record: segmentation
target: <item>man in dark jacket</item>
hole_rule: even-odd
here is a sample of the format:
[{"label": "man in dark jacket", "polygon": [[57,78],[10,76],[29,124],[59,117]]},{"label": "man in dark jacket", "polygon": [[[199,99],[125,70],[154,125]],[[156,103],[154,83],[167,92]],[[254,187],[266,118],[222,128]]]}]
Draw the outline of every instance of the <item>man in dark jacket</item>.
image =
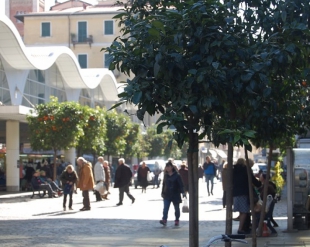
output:
[{"label": "man in dark jacket", "polygon": [[186,163],[184,160],[181,165],[181,169],[179,169],[179,173],[182,179],[184,187],[185,194],[189,192],[189,188],[188,173],[188,169],[186,167]]},{"label": "man in dark jacket", "polygon": [[123,204],[124,192],[126,193],[128,197],[132,200],[132,204],[133,203],[135,202],[135,198],[130,194],[129,187],[130,181],[132,178],[132,172],[129,166],[125,164],[125,159],[121,158],[118,160],[119,164],[118,168],[116,170],[115,175],[115,179],[114,188],[119,188],[119,203],[115,205],[119,206]]}]

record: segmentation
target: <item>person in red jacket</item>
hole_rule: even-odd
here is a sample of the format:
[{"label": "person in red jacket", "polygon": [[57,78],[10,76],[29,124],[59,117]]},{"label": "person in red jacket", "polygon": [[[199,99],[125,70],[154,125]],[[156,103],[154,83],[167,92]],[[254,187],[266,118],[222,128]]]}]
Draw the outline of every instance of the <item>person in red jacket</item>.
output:
[{"label": "person in red jacket", "polygon": [[188,170],[186,166],[186,162],[184,160],[181,165],[181,168],[179,169],[179,173],[182,179],[184,187],[185,194],[187,194],[189,191],[188,173]]}]

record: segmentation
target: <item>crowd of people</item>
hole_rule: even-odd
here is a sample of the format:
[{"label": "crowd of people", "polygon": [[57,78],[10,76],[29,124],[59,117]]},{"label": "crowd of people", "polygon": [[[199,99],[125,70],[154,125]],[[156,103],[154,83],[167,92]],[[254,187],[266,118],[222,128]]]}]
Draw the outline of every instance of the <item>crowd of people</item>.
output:
[{"label": "crowd of people", "polygon": [[[93,191],[97,202],[104,200],[108,200],[112,179],[114,179],[114,188],[118,188],[119,192],[119,199],[116,206],[122,206],[125,193],[133,205],[136,199],[130,192],[130,187],[133,176],[133,171],[123,158],[119,159],[114,178],[111,172],[112,168],[108,161],[105,161],[101,155],[94,166],[81,156],[76,160],[78,172],[74,171],[74,166],[63,162],[57,166],[57,175],[56,180],[52,180],[53,175],[52,168],[47,161],[37,164],[36,171],[30,166],[25,168],[24,179],[32,184],[33,189],[38,189],[45,190],[50,198],[57,197],[63,194],[63,210],[66,211],[67,199],[69,195],[69,202],[68,209],[72,210],[73,201],[72,197],[78,187],[82,192],[83,200],[83,207],[79,210],[84,211],[91,210],[89,195],[89,191]],[[163,178],[161,191],[161,195],[163,199],[163,216],[159,223],[165,226],[167,223],[168,214],[171,203],[173,204],[175,212],[175,226],[179,226],[180,210],[180,203],[182,203],[182,196],[185,200],[189,192],[189,185],[188,170],[185,160],[178,168],[174,163],[173,159],[170,158],[163,169],[156,167],[153,172],[153,188],[159,188],[159,175],[163,172]],[[233,220],[239,221],[238,234],[246,234],[251,231],[250,196],[248,182],[248,174],[245,159],[241,158],[233,165],[233,211],[239,213],[239,216]],[[228,188],[227,177],[227,162],[224,160],[219,164],[209,156],[207,156],[204,164],[199,166],[198,171],[199,178],[205,178],[208,197],[213,196],[215,180],[222,182],[223,195],[222,196],[222,204],[225,209],[227,201],[226,196]],[[268,205],[269,209],[266,215],[267,225],[272,234],[277,234],[275,229],[278,225],[274,220],[272,215],[276,200],[276,188],[275,184],[269,181],[267,193],[272,200]],[[261,171],[255,175],[251,172],[252,179],[253,193],[255,197],[254,203],[257,203],[257,197],[261,201],[263,198],[263,186],[266,180],[266,174]],[[145,193],[150,181],[148,177],[151,171],[144,161],[136,169],[138,180],[143,192]],[[258,223],[260,214],[259,210],[256,210],[256,218]],[[253,162],[251,159],[249,165],[253,167]]]}]

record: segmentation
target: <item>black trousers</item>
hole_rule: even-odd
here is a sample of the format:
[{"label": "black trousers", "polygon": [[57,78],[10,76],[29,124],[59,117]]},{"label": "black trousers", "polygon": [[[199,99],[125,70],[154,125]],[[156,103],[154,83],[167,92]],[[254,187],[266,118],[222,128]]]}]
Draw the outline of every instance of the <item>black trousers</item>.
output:
[{"label": "black trousers", "polygon": [[64,194],[63,201],[63,207],[66,207],[67,197],[69,194],[69,208],[71,208],[73,203],[72,197],[73,195],[73,191],[72,191],[68,194]]},{"label": "black trousers", "polygon": [[[99,192],[95,190],[96,201],[101,201],[102,199],[102,198]],[[96,184],[97,184],[101,181],[97,181]]]},{"label": "black trousers", "polygon": [[124,194],[125,193],[126,193],[128,197],[132,200],[135,198],[131,195],[131,194],[129,190],[129,185],[125,185],[125,186],[119,188],[119,203],[122,203],[123,202]]},{"label": "black trousers", "polygon": [[83,204],[84,208],[90,208],[90,207],[89,191],[88,190],[84,190],[86,191],[82,191],[83,200]]}]

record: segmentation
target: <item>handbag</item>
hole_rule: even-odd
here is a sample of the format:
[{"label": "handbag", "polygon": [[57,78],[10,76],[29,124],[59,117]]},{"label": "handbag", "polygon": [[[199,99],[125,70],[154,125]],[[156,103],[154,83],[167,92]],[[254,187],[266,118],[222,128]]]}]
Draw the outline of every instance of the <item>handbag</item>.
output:
[{"label": "handbag", "polygon": [[261,212],[262,208],[263,201],[260,199],[259,200],[255,205],[254,208],[254,212],[258,213]]},{"label": "handbag", "polygon": [[182,212],[185,213],[189,213],[189,208],[187,199],[185,198],[183,203]]},{"label": "handbag", "polygon": [[72,185],[71,185],[68,183],[66,183],[63,190],[63,194],[66,195],[70,194],[70,193],[72,189]]},{"label": "handbag", "polygon": [[149,181],[149,183],[152,179],[150,172],[148,170],[147,177],[147,181]]},{"label": "handbag", "polygon": [[94,188],[94,190],[98,191],[100,194],[100,195],[104,195],[106,191],[106,186],[105,188],[104,182],[100,182],[96,184]]}]

